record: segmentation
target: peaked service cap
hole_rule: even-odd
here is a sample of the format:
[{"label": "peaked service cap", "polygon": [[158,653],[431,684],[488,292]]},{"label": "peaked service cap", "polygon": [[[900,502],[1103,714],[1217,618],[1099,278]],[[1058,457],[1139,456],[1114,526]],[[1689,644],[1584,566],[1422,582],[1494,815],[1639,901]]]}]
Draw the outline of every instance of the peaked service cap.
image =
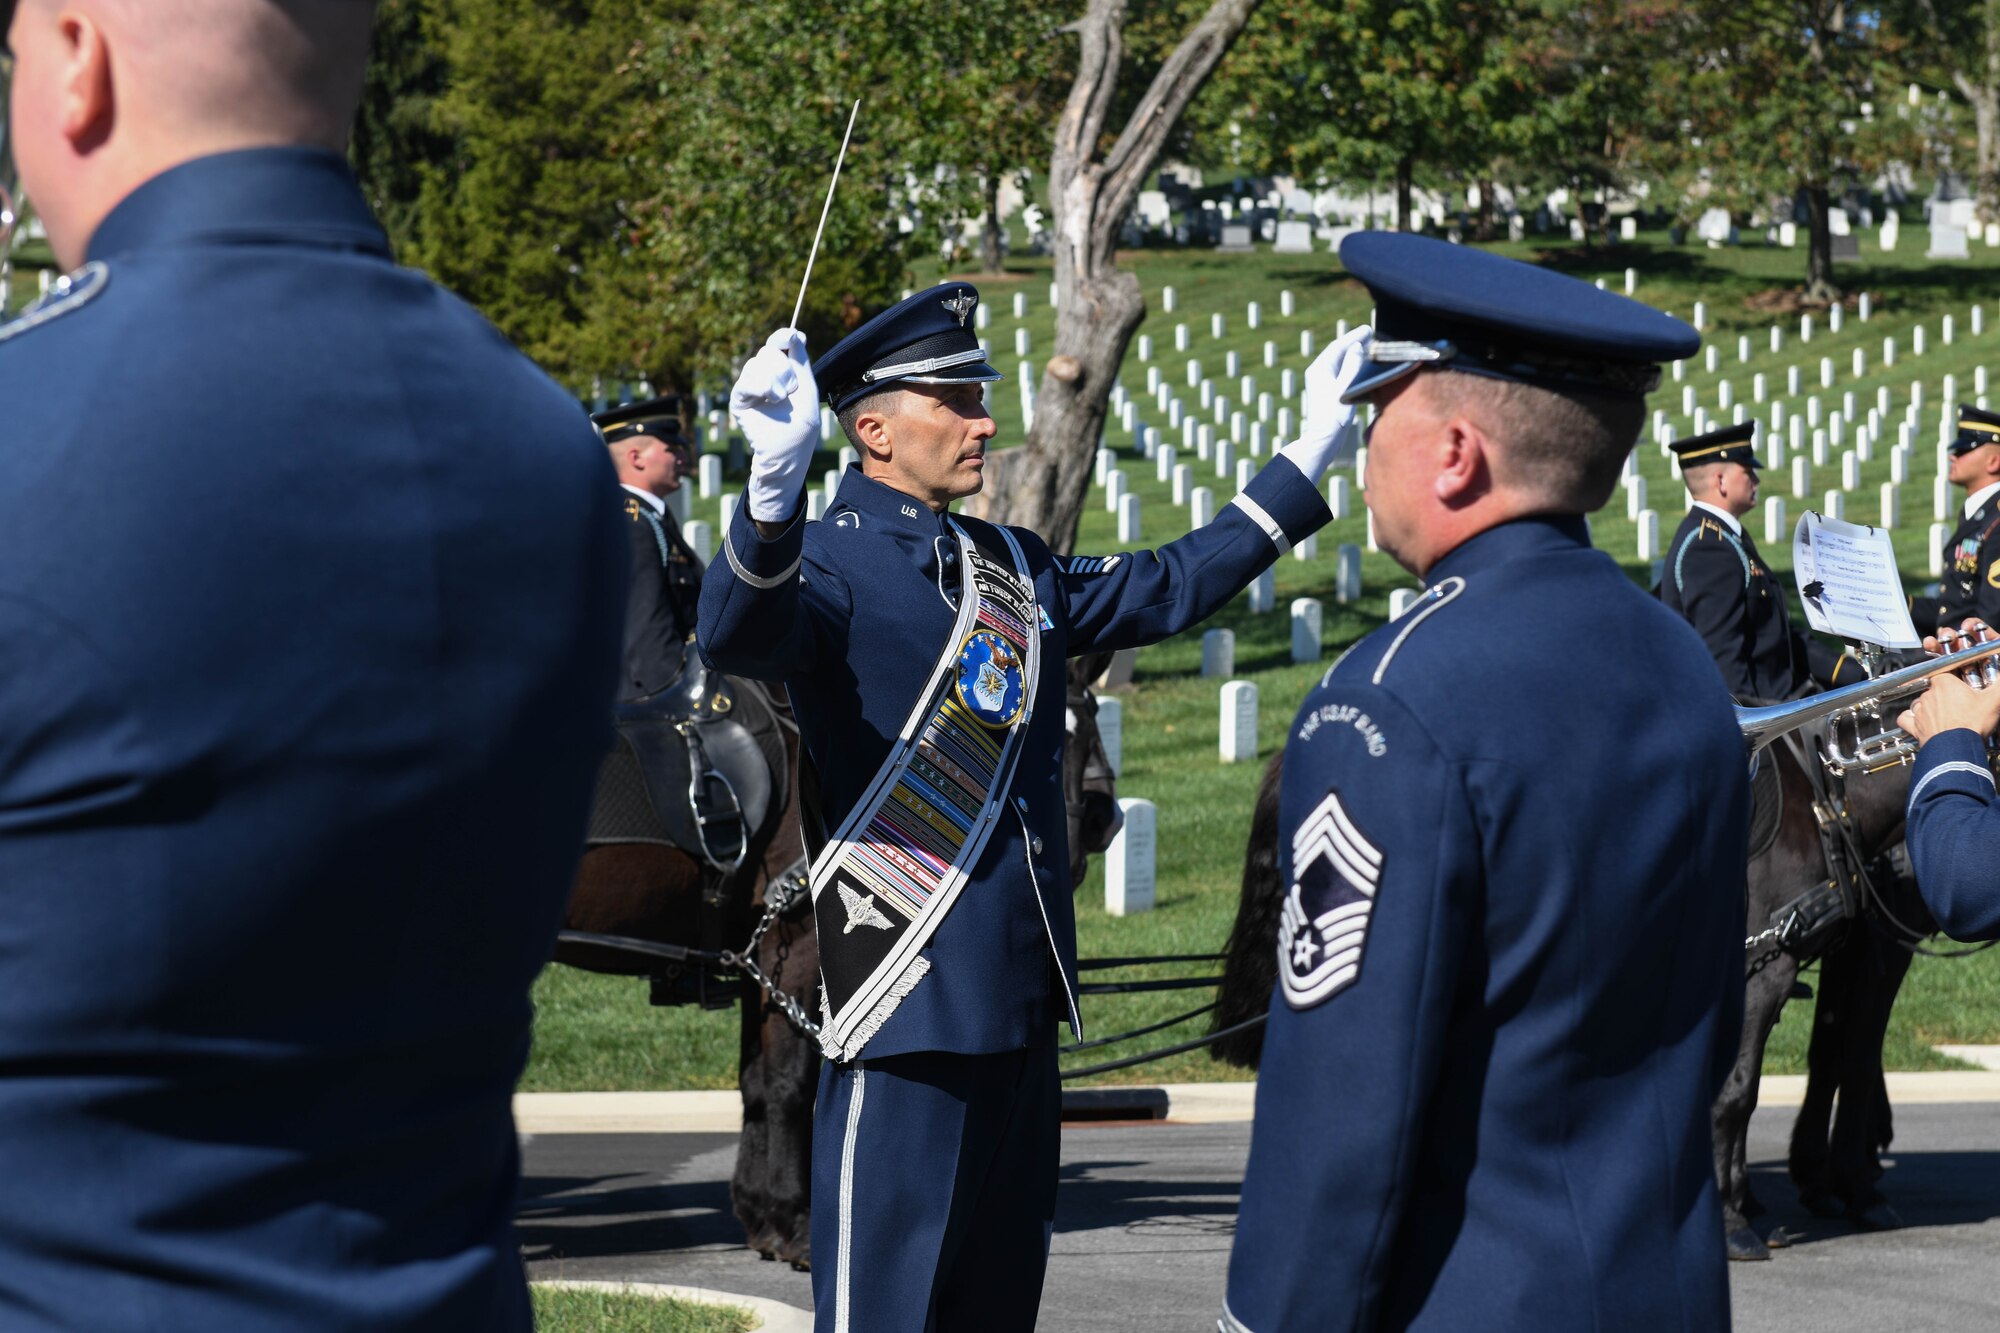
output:
[{"label": "peaked service cap", "polygon": [[1343,397],[1349,403],[1427,365],[1529,384],[1553,390],[1642,397],[1659,384],[1661,362],[1687,358],[1700,348],[1701,336],[1683,321],[1583,281],[1469,247],[1402,233],[1360,232],[1343,239],[1338,253],[1348,271],[1368,287],[1376,302],[1376,326],[1367,362]]},{"label": "peaked service cap", "polygon": [[1960,404],[1957,416],[1957,434],[1948,449],[1955,455],[1965,453],[1972,449],[1984,444],[2000,444],[2000,415],[1969,404]]},{"label": "peaked service cap", "polygon": [[865,322],[818,359],[813,366],[814,377],[834,411],[839,412],[866,395],[904,383],[943,384],[995,382],[1005,378],[987,362],[976,333],[977,289],[964,282],[948,282],[916,293]]},{"label": "peaked service cap", "polygon": [[610,444],[635,436],[650,436],[675,444],[686,444],[680,417],[682,402],[680,395],[670,395],[622,405],[592,414],[591,419],[606,443]]},{"label": "peaked service cap", "polygon": [[1678,458],[1683,469],[1714,463],[1738,463],[1754,470],[1762,469],[1753,444],[1757,422],[1752,419],[1737,424],[1675,441],[1669,446]]}]

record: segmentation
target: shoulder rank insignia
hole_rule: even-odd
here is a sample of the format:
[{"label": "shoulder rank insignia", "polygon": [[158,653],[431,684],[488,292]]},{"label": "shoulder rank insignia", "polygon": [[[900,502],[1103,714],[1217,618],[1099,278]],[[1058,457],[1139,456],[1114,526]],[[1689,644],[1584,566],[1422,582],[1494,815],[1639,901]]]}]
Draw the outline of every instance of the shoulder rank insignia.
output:
[{"label": "shoulder rank insignia", "polygon": [[109,284],[110,269],[103,261],[95,261],[56,281],[47,294],[11,323],[0,323],[0,343],[21,335],[83,307],[102,293]]},{"label": "shoulder rank insignia", "polygon": [[1073,575],[1102,574],[1113,572],[1122,561],[1123,556],[1116,555],[1108,557],[1092,557],[1074,556],[1066,558],[1058,557],[1056,561],[1062,572]]},{"label": "shoulder rank insignia", "polygon": [[891,929],[893,924],[870,899],[844,882],[839,882],[836,886],[847,913],[847,920],[842,934],[851,933],[857,926],[865,925],[881,929]]},{"label": "shoulder rank insignia", "polygon": [[1304,820],[1293,837],[1292,882],[1283,907],[1279,933],[1279,972],[1286,1003],[1299,1010],[1315,1007],[1357,980],[1385,857],[1351,820],[1335,791],[1331,791]]}]

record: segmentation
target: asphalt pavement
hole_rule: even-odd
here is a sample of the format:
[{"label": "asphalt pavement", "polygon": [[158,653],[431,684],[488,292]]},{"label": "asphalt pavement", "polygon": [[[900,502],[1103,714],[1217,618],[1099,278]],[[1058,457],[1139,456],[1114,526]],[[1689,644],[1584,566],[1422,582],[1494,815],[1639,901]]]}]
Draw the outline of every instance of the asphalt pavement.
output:
[{"label": "asphalt pavement", "polygon": [[[1793,1111],[1761,1108],[1751,1125],[1750,1154],[1759,1195],[1798,1241],[1765,1262],[1731,1266],[1735,1327],[1748,1333],[1826,1333],[1830,1330],[1892,1329],[1897,1333],[2000,1328],[2000,1103],[1902,1105],[1896,1112],[1897,1144],[1882,1188],[1906,1222],[1902,1230],[1868,1235],[1802,1212],[1784,1176],[1783,1153]],[[1045,1333],[1145,1333],[1212,1330],[1223,1282],[1251,1126],[1240,1123],[1086,1124],[1065,1127],[1056,1229],[1039,1328]],[[526,1145],[519,1232],[531,1277],[661,1282],[762,1296],[810,1310],[810,1278],[744,1250],[727,1198],[736,1136],[725,1133],[536,1135]]]}]

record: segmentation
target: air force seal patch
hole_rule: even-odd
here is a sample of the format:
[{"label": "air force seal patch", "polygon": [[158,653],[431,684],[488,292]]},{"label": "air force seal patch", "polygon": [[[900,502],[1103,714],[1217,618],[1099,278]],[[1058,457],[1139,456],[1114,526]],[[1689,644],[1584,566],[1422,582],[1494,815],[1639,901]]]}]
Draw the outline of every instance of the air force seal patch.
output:
[{"label": "air force seal patch", "polygon": [[1279,931],[1279,973],[1285,1001],[1295,1010],[1314,1007],[1355,982],[1358,976],[1383,865],[1383,853],[1370,842],[1346,813],[1337,792],[1330,792],[1302,822],[1292,842],[1292,882],[1284,904]]},{"label": "air force seal patch", "polygon": [[1025,700],[1025,674],[1019,653],[997,633],[982,628],[969,635],[960,651],[956,683],[958,700],[978,723],[993,729],[1005,729],[1019,716]]}]

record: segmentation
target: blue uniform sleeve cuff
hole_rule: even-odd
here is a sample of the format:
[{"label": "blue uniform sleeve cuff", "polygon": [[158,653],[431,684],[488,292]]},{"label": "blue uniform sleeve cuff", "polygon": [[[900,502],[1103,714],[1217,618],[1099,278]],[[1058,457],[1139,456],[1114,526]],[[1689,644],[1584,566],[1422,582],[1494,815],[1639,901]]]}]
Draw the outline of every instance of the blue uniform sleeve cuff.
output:
[{"label": "blue uniform sleeve cuff", "polygon": [[1243,510],[1267,532],[1282,553],[1332,520],[1331,512],[1316,488],[1290,460],[1280,454],[1258,472],[1232,503]]},{"label": "blue uniform sleeve cuff", "polygon": [[1973,730],[1958,728],[1937,733],[1920,748],[1912,775],[1909,804],[1912,809],[1925,794],[1951,792],[1986,797],[1994,793],[1994,780],[1986,764],[1986,742]]},{"label": "blue uniform sleeve cuff", "polygon": [[742,582],[759,589],[768,589],[785,584],[796,578],[801,560],[805,522],[803,504],[799,505],[787,525],[774,537],[765,538],[749,515],[746,498],[737,506],[724,542],[725,557],[732,572]]}]

